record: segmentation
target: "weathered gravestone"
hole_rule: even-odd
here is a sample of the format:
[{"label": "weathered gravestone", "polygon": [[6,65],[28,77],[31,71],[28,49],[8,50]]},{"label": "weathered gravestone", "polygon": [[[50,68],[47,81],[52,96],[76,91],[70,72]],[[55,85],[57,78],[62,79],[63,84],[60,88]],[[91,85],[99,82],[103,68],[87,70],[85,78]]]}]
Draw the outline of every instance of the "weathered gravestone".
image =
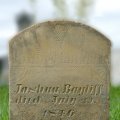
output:
[{"label": "weathered gravestone", "polygon": [[110,49],[111,45],[109,40],[98,32],[90,27],[79,23],[60,21],[54,22],[48,22],[39,24],[25,30],[13,38],[10,42],[10,106],[10,120],[108,120],[109,103],[108,101],[110,73],[110,65],[109,61],[110,53]]}]

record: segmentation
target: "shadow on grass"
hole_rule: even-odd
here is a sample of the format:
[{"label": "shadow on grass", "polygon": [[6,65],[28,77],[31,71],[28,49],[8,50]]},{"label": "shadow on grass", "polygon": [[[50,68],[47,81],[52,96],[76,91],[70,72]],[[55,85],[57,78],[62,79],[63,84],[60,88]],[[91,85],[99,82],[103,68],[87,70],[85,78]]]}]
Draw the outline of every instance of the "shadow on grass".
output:
[{"label": "shadow on grass", "polygon": [[[110,120],[120,120],[120,87],[111,87],[110,92]],[[9,94],[8,90],[8,86],[0,86],[0,120],[9,120],[8,111],[8,97],[9,99],[8,95],[9,97],[8,92]]]}]

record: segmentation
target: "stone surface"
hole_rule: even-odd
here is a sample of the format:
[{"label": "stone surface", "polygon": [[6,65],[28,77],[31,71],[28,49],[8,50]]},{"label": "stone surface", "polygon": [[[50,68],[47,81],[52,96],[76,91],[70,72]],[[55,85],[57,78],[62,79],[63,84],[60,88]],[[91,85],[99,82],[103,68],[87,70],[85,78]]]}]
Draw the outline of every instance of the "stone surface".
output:
[{"label": "stone surface", "polygon": [[14,37],[10,42],[9,46],[10,54],[9,56],[10,60],[10,120],[108,120],[109,102],[109,96],[108,98],[109,91],[110,69],[110,50],[111,44],[109,40],[104,36],[92,28],[83,24],[65,21],[56,21],[54,22],[47,22],[39,24],[25,30],[19,34]]}]

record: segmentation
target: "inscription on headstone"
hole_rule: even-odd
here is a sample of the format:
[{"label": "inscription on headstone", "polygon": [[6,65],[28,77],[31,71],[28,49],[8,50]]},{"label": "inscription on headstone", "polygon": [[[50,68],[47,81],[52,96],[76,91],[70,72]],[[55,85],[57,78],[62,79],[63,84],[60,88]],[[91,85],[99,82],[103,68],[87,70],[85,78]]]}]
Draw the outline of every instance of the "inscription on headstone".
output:
[{"label": "inscription on headstone", "polygon": [[19,34],[14,37],[10,42],[9,47],[10,55],[9,53],[10,63],[10,120],[108,120],[109,103],[108,98],[109,91],[110,69],[110,49],[111,45],[109,40],[98,32],[90,27],[79,23],[70,22],[66,21],[56,21],[54,22],[47,22],[39,24],[25,30]]}]

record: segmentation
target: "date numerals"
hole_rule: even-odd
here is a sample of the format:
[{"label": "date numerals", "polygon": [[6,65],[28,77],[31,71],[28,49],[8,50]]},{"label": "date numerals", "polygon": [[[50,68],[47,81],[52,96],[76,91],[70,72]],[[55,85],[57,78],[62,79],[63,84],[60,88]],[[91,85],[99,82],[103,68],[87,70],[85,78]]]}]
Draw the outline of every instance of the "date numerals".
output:
[{"label": "date numerals", "polygon": [[43,119],[41,120],[47,120],[45,119],[54,120],[62,120],[66,118],[66,119],[69,118],[73,117],[75,115],[75,111],[72,109],[68,110],[64,110],[60,109],[62,110],[58,109],[57,110],[55,109],[53,110],[45,110],[43,113]]}]

